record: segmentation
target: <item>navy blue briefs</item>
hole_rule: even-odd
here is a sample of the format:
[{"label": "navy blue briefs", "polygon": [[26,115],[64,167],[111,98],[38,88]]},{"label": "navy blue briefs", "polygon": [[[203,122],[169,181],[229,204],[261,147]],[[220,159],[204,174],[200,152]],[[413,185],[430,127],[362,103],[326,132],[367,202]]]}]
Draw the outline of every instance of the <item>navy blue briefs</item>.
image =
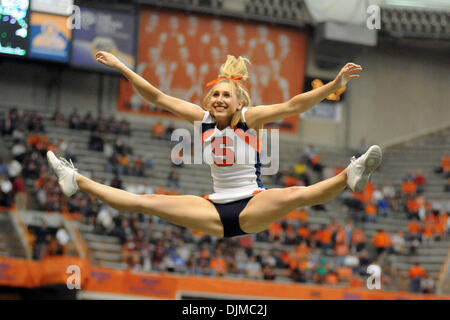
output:
[{"label": "navy blue briefs", "polygon": [[246,206],[248,202],[252,199],[252,196],[247,198],[239,200],[224,204],[213,203],[215,207],[219,214],[224,230],[224,237],[226,238],[248,234],[240,228],[239,221],[239,216],[242,211]]}]

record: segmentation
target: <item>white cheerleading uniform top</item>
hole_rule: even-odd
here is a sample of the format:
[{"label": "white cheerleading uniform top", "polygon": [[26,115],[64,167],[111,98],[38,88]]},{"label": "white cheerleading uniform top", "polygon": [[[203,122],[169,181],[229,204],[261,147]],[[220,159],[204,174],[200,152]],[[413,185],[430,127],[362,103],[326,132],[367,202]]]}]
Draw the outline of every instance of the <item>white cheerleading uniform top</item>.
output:
[{"label": "white cheerleading uniform top", "polygon": [[266,189],[261,179],[261,173],[260,150],[259,141],[255,130],[250,130],[245,122],[245,113],[248,108],[242,108],[242,117],[244,122],[240,122],[235,129],[227,128],[220,130],[216,127],[216,121],[210,113],[205,111],[201,127],[201,134],[203,146],[203,156],[205,161],[210,164],[213,181],[214,193],[207,196],[205,198],[215,203],[223,204],[243,199],[250,197],[259,192]]}]

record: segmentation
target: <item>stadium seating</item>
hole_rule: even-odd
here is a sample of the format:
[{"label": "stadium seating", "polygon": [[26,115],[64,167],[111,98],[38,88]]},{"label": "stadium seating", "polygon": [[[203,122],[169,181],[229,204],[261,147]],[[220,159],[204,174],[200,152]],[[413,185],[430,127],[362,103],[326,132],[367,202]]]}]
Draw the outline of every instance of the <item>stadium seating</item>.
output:
[{"label": "stadium seating", "polygon": [[[375,185],[393,184],[399,194],[402,178],[407,172],[422,169],[428,179],[424,194],[427,199],[440,199],[446,196],[443,192],[445,180],[433,173],[434,168],[442,156],[442,150],[448,150],[450,145],[448,130],[385,150],[383,164],[373,178]],[[170,142],[152,139],[150,133],[151,125],[131,123],[131,141],[136,155],[144,155],[151,151],[154,167],[146,178],[123,175],[121,179],[126,183],[150,183],[154,188],[167,183],[167,177],[171,169],[169,163],[171,146]],[[107,160],[102,152],[91,151],[87,149],[89,137],[89,131],[75,130],[56,126],[50,119],[50,114],[43,113],[47,137],[55,142],[59,139],[69,140],[74,143],[74,153],[79,157],[76,165],[82,173],[87,173],[96,180],[109,181],[114,177],[106,169]],[[91,252],[91,260],[93,264],[121,269],[128,268],[124,260],[120,239],[116,236],[99,233],[94,226],[85,224],[81,221],[74,221]],[[422,243],[415,256],[399,255],[388,255],[381,263],[404,275],[414,263],[419,262],[433,278],[437,279],[446,258],[450,240],[430,243]],[[211,191],[211,180],[208,165],[185,165],[180,171],[180,193],[200,195]],[[408,219],[403,211],[395,212],[389,217],[379,217],[376,223],[365,223],[361,225],[366,236],[367,246],[371,254],[374,250],[371,240],[377,229],[383,229],[392,235],[398,231],[407,231]],[[339,197],[327,204],[327,211],[319,211],[309,208],[308,222],[312,229],[316,229],[325,224],[329,224],[333,218],[342,227],[351,216],[347,209],[342,205],[342,201]],[[318,146],[316,150],[321,156],[323,165],[333,167],[345,167],[354,152],[350,150]],[[301,156],[306,146],[293,144],[295,140],[282,137],[280,147],[280,162],[283,167],[292,167]],[[150,231],[160,235],[168,228],[173,230],[177,228],[157,219],[156,223],[148,224],[147,216],[144,222],[138,223],[143,230],[150,225]],[[257,252],[272,249],[274,244],[264,241],[256,241],[254,247]],[[277,281],[292,281],[284,269],[276,269]],[[394,278],[385,289],[397,289],[401,286],[400,278]],[[185,243],[191,251],[196,251],[197,242]],[[289,252],[293,250],[292,246],[280,245],[280,249]],[[2,237],[12,232],[5,229],[0,231]],[[17,243],[17,237],[5,236],[14,238],[8,243]],[[106,134],[105,139],[113,139],[114,135]],[[3,228],[8,228],[8,223],[2,223]],[[229,276],[242,277],[238,274],[230,274]],[[11,142],[5,138],[6,145]],[[28,181],[28,187],[33,184]],[[332,262],[334,257],[329,257]]]}]

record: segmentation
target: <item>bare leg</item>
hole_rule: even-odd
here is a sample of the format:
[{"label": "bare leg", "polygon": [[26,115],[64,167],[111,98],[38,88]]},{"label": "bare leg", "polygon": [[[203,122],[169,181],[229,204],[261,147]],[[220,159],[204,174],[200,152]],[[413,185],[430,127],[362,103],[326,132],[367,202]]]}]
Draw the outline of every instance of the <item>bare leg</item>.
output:
[{"label": "bare leg", "polygon": [[217,211],[212,203],[201,197],[185,195],[176,196],[162,195],[138,195],[98,183],[77,173],[76,178],[79,189],[91,194],[108,205],[114,208],[122,211],[142,213],[155,215],[171,223],[209,234],[218,237],[223,237],[223,227]]},{"label": "bare leg", "polygon": [[311,206],[325,203],[329,201],[339,194],[347,186],[347,169],[346,169],[338,175],[326,180],[317,183],[311,186],[305,187],[295,187],[272,189],[264,191],[254,196],[249,202],[247,206],[242,212],[239,217],[240,226],[243,231],[250,233],[258,232],[268,228],[270,224],[282,218],[297,207],[306,206]]}]

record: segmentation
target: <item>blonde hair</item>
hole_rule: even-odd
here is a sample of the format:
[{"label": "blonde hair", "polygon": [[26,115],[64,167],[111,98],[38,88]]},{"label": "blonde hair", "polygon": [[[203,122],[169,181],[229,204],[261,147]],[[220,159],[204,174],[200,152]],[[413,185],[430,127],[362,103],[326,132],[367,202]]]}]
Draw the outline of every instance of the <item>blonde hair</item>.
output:
[{"label": "blonde hair", "polygon": [[[231,55],[227,55],[227,59],[225,63],[221,65],[219,74],[217,78],[226,78],[217,83],[228,82],[234,85],[238,101],[243,103],[243,107],[251,107],[251,101],[250,96],[246,88],[241,85],[238,85],[230,79],[237,77],[242,77],[242,79],[237,81],[246,81],[249,77],[246,63],[250,64],[250,60],[246,58],[240,56],[237,58]],[[236,127],[237,124],[243,120],[241,109],[239,112],[235,112],[231,121],[231,128]],[[213,93],[214,85],[208,92],[205,96],[203,100],[203,106],[209,111],[207,105]]]}]

